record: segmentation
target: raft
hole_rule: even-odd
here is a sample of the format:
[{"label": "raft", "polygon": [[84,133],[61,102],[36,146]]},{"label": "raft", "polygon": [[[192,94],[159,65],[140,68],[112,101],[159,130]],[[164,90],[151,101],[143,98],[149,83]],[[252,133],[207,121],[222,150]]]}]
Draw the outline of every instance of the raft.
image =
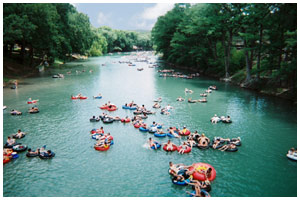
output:
[{"label": "raft", "polygon": [[208,179],[209,181],[213,181],[216,177],[216,170],[210,165],[206,163],[195,163],[188,169],[191,171],[195,169],[197,170],[192,174],[193,178],[193,179],[201,181],[205,181],[206,177],[205,179],[205,174],[204,174],[207,169],[210,168],[212,169],[211,174],[211,175]]},{"label": "raft", "polygon": [[163,150],[168,151],[176,151],[177,150],[177,146],[174,144],[172,145],[172,149],[171,150],[167,150],[167,145],[166,143],[163,147]]}]

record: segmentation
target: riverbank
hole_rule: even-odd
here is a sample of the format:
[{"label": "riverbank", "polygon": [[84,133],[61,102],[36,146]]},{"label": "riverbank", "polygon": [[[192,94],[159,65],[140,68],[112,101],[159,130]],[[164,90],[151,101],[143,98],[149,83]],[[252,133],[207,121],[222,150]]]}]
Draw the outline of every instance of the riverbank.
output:
[{"label": "riverbank", "polygon": [[256,79],[254,76],[251,81],[247,83],[245,82],[246,76],[246,70],[241,70],[234,74],[228,78],[223,78],[219,76],[217,75],[219,74],[207,74],[204,72],[200,70],[198,70],[192,67],[182,66],[177,65],[170,63],[165,63],[172,68],[186,70],[193,73],[199,73],[201,76],[206,77],[212,78],[220,81],[229,83],[240,87],[244,89],[255,91],[261,94],[266,95],[282,98],[291,101],[295,104],[297,103],[297,88],[293,89],[285,87],[281,87],[276,83],[269,78],[267,77],[261,77],[260,79]]}]

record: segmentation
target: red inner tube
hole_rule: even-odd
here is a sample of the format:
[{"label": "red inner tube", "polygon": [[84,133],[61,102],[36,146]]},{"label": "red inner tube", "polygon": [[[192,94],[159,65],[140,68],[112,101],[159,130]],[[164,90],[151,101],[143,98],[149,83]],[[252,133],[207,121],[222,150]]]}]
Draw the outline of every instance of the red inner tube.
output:
[{"label": "red inner tube", "polygon": [[112,108],[107,107],[108,112],[109,111],[113,111],[117,110],[117,107],[115,106],[110,107]]},{"label": "red inner tube", "polygon": [[121,119],[121,122],[128,123],[131,121],[128,117],[127,119]]},{"label": "red inner tube", "polygon": [[79,97],[79,99],[87,99],[87,97],[85,96],[81,96],[83,97]]},{"label": "red inner tube", "polygon": [[140,124],[134,124],[135,129],[136,128],[139,128],[140,126]]},{"label": "red inner tube", "polygon": [[102,151],[106,151],[110,148],[109,144],[107,148],[102,147],[94,146],[95,150]]},{"label": "red inner tube", "polygon": [[11,161],[11,159],[7,160],[3,159],[3,164],[7,163]]},{"label": "red inner tube", "polygon": [[78,97],[76,97],[72,96],[71,99],[74,100],[78,99]]},{"label": "red inner tube", "polygon": [[179,134],[179,135],[184,136],[188,136],[190,133],[190,129],[189,131],[187,128],[185,132],[180,131]]},{"label": "red inner tube", "polygon": [[[191,152],[191,148],[190,147],[186,147],[188,148],[184,150],[184,153],[188,153]],[[182,148],[182,146],[180,146],[178,147],[177,148],[178,153]]]},{"label": "red inner tube", "polygon": [[208,179],[209,181],[213,181],[216,177],[216,170],[210,165],[206,163],[194,163],[189,169],[190,171],[194,169],[196,169],[196,171],[191,175],[193,175],[193,179],[195,179],[201,181],[205,181],[205,169],[206,171],[209,167],[210,168],[212,169],[211,174],[210,178],[209,176]]},{"label": "red inner tube", "polygon": [[167,145],[166,143],[163,147],[163,150],[167,151],[176,151],[178,147],[174,144],[172,145],[172,149],[171,150],[169,149],[167,150]]},{"label": "red inner tube", "polygon": [[105,106],[101,106],[100,109],[107,109],[109,107]]}]

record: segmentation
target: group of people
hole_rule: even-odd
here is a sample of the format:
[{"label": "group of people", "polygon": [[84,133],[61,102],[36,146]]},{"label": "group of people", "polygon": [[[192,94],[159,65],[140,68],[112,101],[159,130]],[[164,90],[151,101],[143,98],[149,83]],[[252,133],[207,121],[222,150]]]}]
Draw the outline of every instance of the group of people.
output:
[{"label": "group of people", "polygon": [[211,181],[210,183],[209,179],[211,176],[212,169],[211,168],[207,168],[204,173],[205,179],[206,180],[202,181],[196,180],[192,178],[195,171],[195,170],[196,169],[192,168],[192,165],[188,166],[181,163],[179,164],[174,164],[171,162],[169,162],[169,174],[170,174],[172,178],[172,182],[176,184],[176,183],[180,182],[185,185],[190,185],[194,191],[194,192],[185,191],[192,196],[197,197],[206,197],[210,196],[208,192],[212,191],[211,190]]},{"label": "group of people", "polygon": [[215,124],[222,121],[224,123],[231,123],[232,121],[229,115],[226,117],[224,116],[218,117],[216,113],[211,119],[211,121],[210,119],[211,123]]}]

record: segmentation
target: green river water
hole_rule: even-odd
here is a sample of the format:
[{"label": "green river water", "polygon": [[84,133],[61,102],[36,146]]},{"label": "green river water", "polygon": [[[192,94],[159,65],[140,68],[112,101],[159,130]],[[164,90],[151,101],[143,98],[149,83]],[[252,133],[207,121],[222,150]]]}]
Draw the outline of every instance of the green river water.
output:
[{"label": "green river water", "polygon": [[[187,79],[160,77],[155,68],[149,68],[145,62],[137,62],[135,67],[117,63],[120,60],[129,60],[121,55],[116,54],[69,63],[60,69],[54,69],[41,73],[39,77],[25,79],[23,84],[16,90],[3,88],[3,104],[9,108],[3,111],[3,143],[9,135],[20,129],[28,133],[25,138],[17,140],[35,149],[45,145],[57,154],[54,159],[42,160],[38,158],[27,158],[24,153],[19,153],[20,157],[3,166],[3,197],[21,196],[30,197],[45,196],[125,197],[187,197],[186,191],[191,191],[191,187],[173,185],[168,172],[168,162],[190,164],[198,162],[210,163],[217,171],[216,179],[212,183],[211,197],[297,196],[297,163],[288,159],[286,155],[289,148],[297,146],[297,115],[296,106],[285,100],[264,96],[224,83],[204,78]],[[150,115],[146,121],[149,125],[153,121],[164,124],[164,130],[170,126],[185,126],[192,131],[204,132],[210,139],[215,136],[228,137],[241,137],[242,145],[237,152],[223,152],[211,149],[205,150],[194,148],[191,153],[180,155],[176,152],[168,153],[161,149],[156,151],[148,149],[146,145],[147,139],[153,135],[141,132],[131,125],[118,122],[112,124],[94,123],[89,122],[89,118],[94,115],[100,115],[103,111],[97,108],[108,101],[115,103],[119,109],[109,114],[120,117],[133,116],[132,111],[121,109],[122,105],[133,100],[140,105],[144,104],[147,108],[152,110],[153,100],[162,96],[162,106],[169,104],[175,108],[169,116],[160,114]],[[95,151],[93,147],[95,140],[91,139],[89,130],[104,126],[105,132],[110,132],[114,138],[114,145],[106,152]],[[190,104],[186,102],[177,102],[176,98],[180,96],[198,99],[209,85],[217,85],[218,90],[208,95],[208,103]],[[211,124],[209,120],[214,114],[231,116],[233,124]],[[26,102],[29,97],[39,100],[40,113],[33,115],[26,113],[29,106]],[[88,100],[70,100],[70,96],[80,93],[88,97]],[[12,108],[23,112],[23,116],[11,116],[9,112]],[[54,79],[50,76],[56,73],[65,73],[65,79]],[[194,90],[192,95],[185,95],[184,88]],[[103,95],[103,99],[93,99],[99,92]],[[169,138],[155,138],[155,140],[166,142]],[[75,70],[83,70],[87,71],[76,75]],[[179,144],[182,140],[173,138],[174,143]],[[144,67],[143,72],[136,71],[137,67]],[[67,76],[66,71],[73,71]],[[88,73],[91,68],[94,73]]]}]

